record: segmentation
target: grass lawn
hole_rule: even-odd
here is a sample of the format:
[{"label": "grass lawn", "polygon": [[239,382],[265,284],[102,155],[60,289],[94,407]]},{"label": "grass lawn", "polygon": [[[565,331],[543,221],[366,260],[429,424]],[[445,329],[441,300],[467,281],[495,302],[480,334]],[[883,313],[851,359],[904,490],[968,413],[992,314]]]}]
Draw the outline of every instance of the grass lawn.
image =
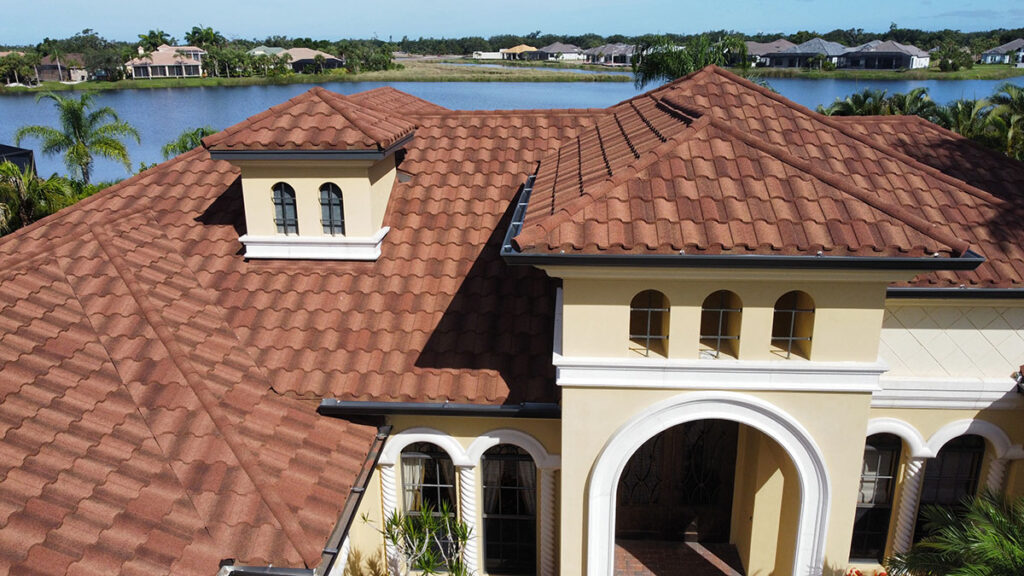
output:
[{"label": "grass lawn", "polygon": [[268,85],[338,82],[390,81],[455,82],[628,82],[632,79],[626,75],[588,74],[527,68],[493,68],[462,66],[454,66],[441,62],[405,61],[402,69],[396,70],[365,72],[357,74],[290,74],[285,76],[232,78],[211,77],[203,78],[164,78],[158,79],[124,80],[114,82],[92,81],[69,85],[53,82],[44,82],[41,86],[32,88],[18,87],[0,87],[0,94],[33,92],[81,90],[107,90],[194,87]]},{"label": "grass lawn", "polygon": [[992,65],[976,64],[973,68],[960,70],[955,72],[941,72],[936,65],[924,70],[853,70],[843,69],[831,71],[824,71],[788,68],[759,68],[751,69],[752,74],[767,78],[827,78],[873,80],[972,80],[976,79],[993,80],[1004,79],[1024,75],[1024,68],[1016,68],[1006,65]]}]

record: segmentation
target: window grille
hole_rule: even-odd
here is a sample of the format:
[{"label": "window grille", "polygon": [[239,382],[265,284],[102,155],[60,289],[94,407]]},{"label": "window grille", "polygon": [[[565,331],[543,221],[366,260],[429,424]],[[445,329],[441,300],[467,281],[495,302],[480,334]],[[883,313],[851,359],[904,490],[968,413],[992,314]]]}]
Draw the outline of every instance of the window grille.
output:
[{"label": "window grille", "polygon": [[510,445],[499,445],[490,449],[482,455],[483,524],[485,571],[490,574],[533,574],[536,570],[537,509],[536,467],[530,455],[520,448]]},{"label": "window grille", "polygon": [[971,497],[976,494],[985,447],[984,439],[975,435],[964,435],[950,441],[941,449],[935,458],[927,460],[922,485],[914,537],[915,543],[927,535],[924,526],[924,509],[932,505],[952,508],[960,504],[965,497]]},{"label": "window grille", "polygon": [[342,193],[339,187],[333,183],[325,183],[320,188],[320,203],[322,211],[322,224],[324,234],[335,235],[345,235],[344,216],[344,210]]},{"label": "window grille", "polygon": [[667,347],[670,307],[667,297],[659,291],[651,290],[646,290],[637,294],[631,301],[630,313],[629,337],[631,344],[631,350],[645,357],[649,357],[652,353],[663,357],[667,356]]},{"label": "window grille", "polygon": [[[401,456],[403,507],[405,514],[414,519],[422,516],[423,511],[429,507],[433,516],[440,517],[442,506],[446,506],[454,517],[458,518],[455,476],[455,468],[449,455],[441,448],[428,442],[418,442],[404,448]],[[437,545],[444,546],[450,554],[454,549],[455,543],[449,540],[441,540]],[[435,548],[437,554],[440,550]]]},{"label": "window grille", "polygon": [[866,442],[851,550],[851,561],[882,562],[888,537],[892,512],[894,490],[902,443],[898,437],[890,434],[878,434],[869,437]]},{"label": "window grille", "polygon": [[280,182],[273,186],[273,201],[275,209],[275,221],[278,233],[289,235],[294,234],[298,234],[298,228],[296,202],[296,197],[294,189],[290,185]]},{"label": "window grille", "polygon": [[705,300],[702,306],[700,334],[700,357],[718,359],[723,354],[734,358],[738,357],[742,305],[738,295],[725,289],[711,294]]},{"label": "window grille", "polygon": [[815,308],[814,303],[810,296],[800,291],[792,291],[782,295],[775,303],[771,342],[773,353],[789,359],[794,354],[801,357],[809,359],[813,329]]}]

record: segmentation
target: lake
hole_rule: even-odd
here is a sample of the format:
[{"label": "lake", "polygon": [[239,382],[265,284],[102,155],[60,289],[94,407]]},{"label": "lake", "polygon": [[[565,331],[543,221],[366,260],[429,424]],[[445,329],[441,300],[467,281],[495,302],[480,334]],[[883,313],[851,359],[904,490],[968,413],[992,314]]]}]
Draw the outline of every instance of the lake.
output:
[{"label": "lake", "polygon": [[[186,129],[206,125],[222,129],[309,89],[311,85],[293,84],[280,86],[216,87],[108,91],[95,93],[96,104],[112,107],[139,131],[142,143],[128,145],[133,163],[154,163],[163,160],[159,149]],[[605,107],[638,94],[632,83],[598,83],[578,82],[556,83],[442,82],[337,82],[322,84],[326,88],[340,93],[349,94],[387,85],[452,109],[496,109]],[[1002,81],[973,80],[875,81],[815,79],[770,79],[770,84],[784,96],[811,108],[868,87],[886,90],[890,93],[905,92],[917,87],[928,87],[933,100],[943,103],[959,98],[977,98],[989,96]],[[56,115],[51,102],[36,103],[33,94],[0,95],[0,143],[11,144],[17,127],[30,124],[56,125]],[[100,159],[94,168],[94,181],[122,179],[126,174],[122,166]],[[65,172],[59,158],[45,157],[36,153],[40,173]],[[38,141],[26,140],[22,146],[38,149]],[[1024,77],[1016,77],[1011,82],[1024,86]]]}]

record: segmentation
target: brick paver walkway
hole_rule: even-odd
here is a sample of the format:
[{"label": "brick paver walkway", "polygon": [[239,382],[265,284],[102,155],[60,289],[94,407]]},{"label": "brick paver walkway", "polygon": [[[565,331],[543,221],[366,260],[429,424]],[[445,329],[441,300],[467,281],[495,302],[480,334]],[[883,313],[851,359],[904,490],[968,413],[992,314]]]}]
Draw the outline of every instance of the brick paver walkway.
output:
[{"label": "brick paver walkway", "polygon": [[[707,558],[712,553],[705,548],[704,555],[683,542],[671,541],[624,540],[616,541],[615,560],[615,576],[723,576],[736,573],[743,574],[741,564],[734,548],[729,545],[706,545],[718,558]],[[731,567],[736,572],[728,572],[719,567],[723,562]]]}]

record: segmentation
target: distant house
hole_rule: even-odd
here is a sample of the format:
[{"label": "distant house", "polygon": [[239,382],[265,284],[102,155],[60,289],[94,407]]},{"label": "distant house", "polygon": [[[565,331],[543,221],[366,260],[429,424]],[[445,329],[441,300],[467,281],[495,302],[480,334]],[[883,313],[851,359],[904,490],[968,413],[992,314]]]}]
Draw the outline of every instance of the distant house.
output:
[{"label": "distant house", "polygon": [[986,64],[1008,64],[1015,63],[1019,65],[1024,64],[1024,38],[1019,38],[1012,41],[982,53],[981,58],[981,63]]},{"label": "distant house", "polygon": [[877,69],[913,69],[928,68],[930,61],[930,54],[915,46],[902,44],[892,41],[874,40],[860,46],[852,48],[845,53],[841,59],[840,66],[844,68]]},{"label": "distant house", "polygon": [[587,60],[582,49],[574,45],[556,42],[543,47],[532,53],[529,53],[529,59],[542,60],[580,61]]},{"label": "distant house", "polygon": [[818,37],[787,49],[765,55],[770,61],[769,66],[774,67],[797,68],[806,67],[812,64],[817,57],[822,56],[829,62],[838,66],[840,58],[848,51],[848,47],[836,42],[831,42]]},{"label": "distant house", "polygon": [[247,54],[251,56],[265,55],[272,56],[276,56],[280,54],[286,50],[284,48],[261,45],[247,51]]},{"label": "distant house", "polygon": [[583,51],[587,62],[591,63],[609,65],[628,65],[632,63],[632,59],[635,52],[635,46],[621,43],[616,43],[612,44],[606,44],[588,49]]},{"label": "distant house", "polygon": [[200,48],[192,46],[170,46],[165,44],[160,46],[153,52],[146,54],[140,45],[139,50],[139,57],[131,60],[125,64],[129,76],[133,78],[192,77],[199,77],[203,76],[202,63],[202,57],[207,53]]},{"label": "distant house", "polygon": [[26,149],[0,144],[0,163],[7,162],[11,162],[18,166],[23,171],[27,168],[34,169],[34,156],[32,150]]},{"label": "distant house", "polygon": [[537,51],[536,48],[525,44],[521,44],[510,48],[500,50],[503,59],[508,60],[523,60],[528,58],[526,54]]},{"label": "distant house", "polygon": [[797,45],[785,39],[779,39],[765,43],[749,41],[745,42],[748,54],[748,58],[753,66],[769,66],[769,54],[781,52],[787,50]]},{"label": "distant house", "polygon": [[68,53],[63,55],[52,55],[44,57],[36,67],[37,76],[40,81],[73,82],[80,82],[88,79],[88,74],[85,68],[84,57],[81,53]]},{"label": "distant house", "polygon": [[504,57],[501,52],[474,51],[472,55],[472,59],[487,60],[500,60]]},{"label": "distant house", "polygon": [[[294,71],[299,73],[314,72],[322,66],[323,70],[342,68],[345,64],[344,60],[325,52],[307,48],[298,47],[283,50],[277,54],[279,58],[286,55],[290,57],[289,64]],[[322,64],[317,62],[318,55],[323,58]]]}]

